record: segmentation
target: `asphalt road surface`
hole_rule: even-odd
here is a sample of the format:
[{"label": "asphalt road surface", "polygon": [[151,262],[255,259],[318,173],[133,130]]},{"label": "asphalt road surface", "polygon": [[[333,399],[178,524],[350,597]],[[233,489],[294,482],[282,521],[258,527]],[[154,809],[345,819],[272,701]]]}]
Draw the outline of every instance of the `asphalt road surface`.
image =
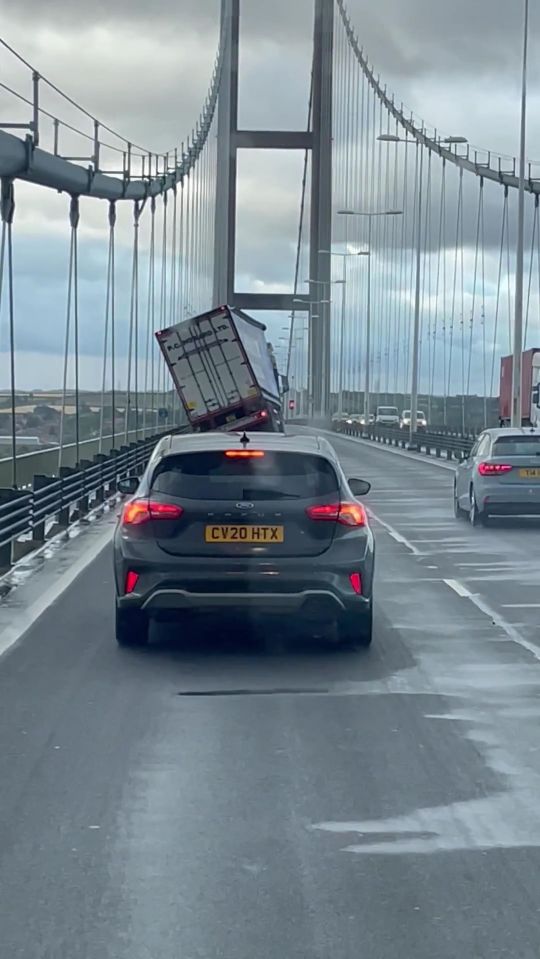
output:
[{"label": "asphalt road surface", "polygon": [[[451,472],[365,444],[338,438],[335,443],[349,473],[374,482],[369,499],[378,548],[375,641],[370,652],[343,653],[298,641],[282,627],[238,634],[221,625],[210,632],[157,630],[147,651],[118,650],[114,643],[111,562],[107,546],[0,659],[0,959],[438,959],[539,959],[540,947],[540,644],[538,629],[540,528],[514,523],[476,531],[451,517]],[[72,571],[85,548],[84,535],[13,593],[0,615],[15,624],[24,602],[35,604],[37,590]]]}]

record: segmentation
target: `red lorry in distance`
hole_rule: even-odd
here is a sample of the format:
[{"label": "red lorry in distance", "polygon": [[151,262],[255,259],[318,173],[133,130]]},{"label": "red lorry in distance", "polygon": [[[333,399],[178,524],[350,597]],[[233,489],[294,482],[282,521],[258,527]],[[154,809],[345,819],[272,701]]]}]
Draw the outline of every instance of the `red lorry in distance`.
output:
[{"label": "red lorry in distance", "polygon": [[[522,425],[540,427],[540,347],[524,351],[522,357]],[[513,355],[501,357],[499,404],[499,421],[501,426],[510,426],[512,409],[512,389]]]}]

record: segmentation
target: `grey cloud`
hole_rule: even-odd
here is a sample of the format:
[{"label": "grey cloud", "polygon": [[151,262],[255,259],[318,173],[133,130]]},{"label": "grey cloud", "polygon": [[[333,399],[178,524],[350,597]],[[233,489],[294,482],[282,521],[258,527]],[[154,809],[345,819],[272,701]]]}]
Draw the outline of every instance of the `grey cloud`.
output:
[{"label": "grey cloud", "polygon": [[[113,127],[155,149],[166,149],[183,139],[197,116],[207,88],[217,38],[219,0],[164,0],[151,6],[146,0],[97,0],[92,4],[75,0],[0,0],[5,36],[52,79]],[[500,0],[457,0],[452,4],[435,0],[349,0],[350,12],[371,61],[397,95],[442,130],[459,133],[492,148],[512,153],[517,138],[516,110],[519,63],[519,20],[512,5]],[[241,123],[250,126],[305,126],[307,108],[313,0],[243,0]],[[259,166],[241,170],[238,252],[239,283],[255,289],[263,283],[285,289],[291,288],[300,195],[300,177],[297,165],[281,166],[277,160],[273,178]],[[56,350],[62,335],[67,232],[58,236],[58,245],[43,255],[43,238],[47,221],[60,231],[66,218],[66,199],[35,190],[32,195],[20,186],[17,215],[18,243],[37,241],[18,263],[26,285],[34,283],[36,297],[23,292],[19,299],[20,335],[34,324],[38,301],[49,323],[34,331],[44,351],[53,338]],[[101,276],[105,266],[105,205],[95,203],[84,209],[85,226],[94,231],[95,249],[87,245],[82,268]],[[486,239],[492,253],[489,278],[491,283],[499,238],[502,191],[491,185],[486,191]],[[464,240],[474,246],[477,182],[467,177]],[[84,317],[101,315],[103,286],[84,286]],[[540,18],[534,10],[532,29],[532,103],[538,106],[537,48]],[[540,158],[540,112],[531,109],[529,153]],[[448,216],[448,248],[454,244],[455,192],[454,186]],[[83,347],[88,351],[99,349],[99,337],[89,329]],[[434,180],[432,242],[435,246],[437,223],[436,184]],[[125,238],[128,243],[129,213],[125,213]]]},{"label": "grey cloud", "polygon": [[[428,0],[385,0],[384,4],[375,4],[370,0],[349,0],[349,10],[366,50],[379,68],[403,75],[417,75],[433,70],[463,68],[474,71],[486,68],[500,70],[518,55],[520,19],[513,5],[501,0],[456,0],[452,3]],[[117,29],[120,43],[122,28],[130,24],[152,31],[154,35],[179,28],[189,34],[194,31],[206,36],[214,36],[219,15],[220,0],[161,0],[153,4],[143,0],[96,0],[91,4],[77,0],[2,0],[1,9],[10,19],[31,20],[34,25],[53,25],[58,30],[75,27],[83,30],[97,23]],[[249,42],[284,42],[290,47],[310,43],[313,15],[313,0],[272,0],[243,0],[243,37]]]},{"label": "grey cloud", "polygon": [[[376,69],[398,76],[418,76],[431,73],[441,76],[444,71],[449,82],[464,71],[469,75],[491,71],[500,74],[519,63],[521,48],[521,28],[520,5],[498,0],[455,0],[451,3],[431,0],[387,0],[383,3],[374,4],[369,0],[348,0],[351,17],[356,26],[359,38]],[[536,12],[531,23],[533,38],[535,27],[540,27],[540,18]]]}]

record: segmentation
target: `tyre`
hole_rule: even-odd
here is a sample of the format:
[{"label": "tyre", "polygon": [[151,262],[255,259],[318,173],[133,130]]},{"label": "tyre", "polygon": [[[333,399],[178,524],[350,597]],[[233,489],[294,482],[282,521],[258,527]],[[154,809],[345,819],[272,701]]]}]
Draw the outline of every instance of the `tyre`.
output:
[{"label": "tyre", "polygon": [[362,613],[351,612],[343,614],[338,621],[337,626],[337,634],[338,644],[345,649],[351,649],[366,648],[370,646],[372,642],[373,630],[373,609],[370,604],[369,611]]},{"label": "tyre", "polygon": [[149,625],[146,613],[140,610],[124,610],[116,607],[116,640],[119,646],[124,647],[141,647],[147,644],[149,636]]},{"label": "tyre", "polygon": [[488,515],[485,511],[481,511],[478,506],[475,493],[473,488],[471,488],[470,499],[469,521],[473,527],[483,526],[487,526],[489,521]]}]

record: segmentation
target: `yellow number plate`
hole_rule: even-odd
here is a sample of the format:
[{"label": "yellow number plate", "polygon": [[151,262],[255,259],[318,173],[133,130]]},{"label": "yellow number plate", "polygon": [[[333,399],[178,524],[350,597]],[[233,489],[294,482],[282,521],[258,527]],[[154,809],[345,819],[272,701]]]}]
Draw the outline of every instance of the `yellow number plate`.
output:
[{"label": "yellow number plate", "polygon": [[536,468],[530,468],[528,469],[524,468],[519,471],[520,478],[527,479],[540,479],[540,469]]},{"label": "yellow number plate", "polygon": [[278,544],[284,542],[284,526],[224,525],[205,526],[205,542],[210,543],[247,543],[255,545],[264,544]]}]

